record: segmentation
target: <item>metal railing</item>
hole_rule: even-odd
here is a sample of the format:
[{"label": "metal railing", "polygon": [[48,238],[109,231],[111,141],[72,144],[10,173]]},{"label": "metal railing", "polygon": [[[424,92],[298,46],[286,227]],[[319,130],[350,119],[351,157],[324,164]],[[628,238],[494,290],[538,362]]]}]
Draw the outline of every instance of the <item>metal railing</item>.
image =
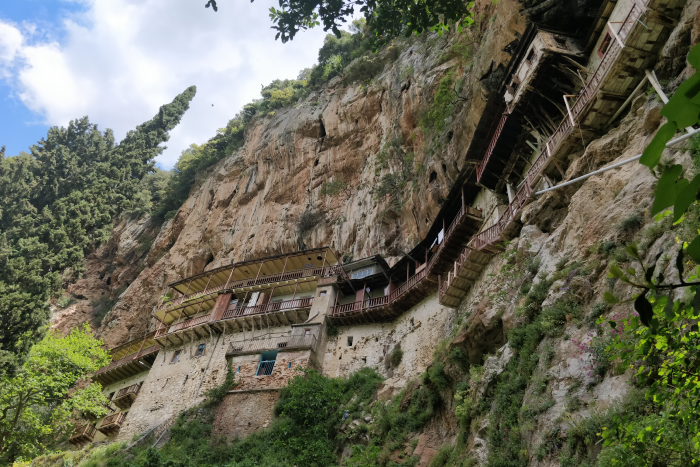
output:
[{"label": "metal railing", "polygon": [[111,370],[122,365],[130,362],[137,359],[159,351],[161,347],[158,345],[154,345],[143,349],[138,352],[128,355],[118,360],[112,362],[108,365],[98,370],[94,375],[98,375]]},{"label": "metal railing", "polygon": [[429,260],[426,266],[423,270],[411,277],[404,283],[395,290],[389,294],[381,297],[370,298],[348,304],[336,305],[331,309],[331,317],[341,317],[359,313],[365,310],[388,305],[401,297],[422,280],[429,275],[437,259],[442,253],[446,245],[452,238],[457,227],[463,220],[469,211],[468,207],[462,206],[449,226],[444,233],[442,241],[435,252]]},{"label": "metal railing", "polygon": [[256,372],[256,376],[267,376],[271,375],[275,365],[275,360],[270,360],[272,361],[260,361]]},{"label": "metal railing", "polygon": [[332,266],[310,267],[292,271],[257,277],[237,280],[224,283],[209,287],[201,291],[179,297],[164,304],[158,309],[161,311],[173,308],[188,301],[193,301],[202,297],[224,290],[249,287],[273,283],[318,276],[325,277],[336,275],[341,275],[346,281],[348,278],[341,264]]},{"label": "metal railing", "polygon": [[482,176],[492,154],[509,115],[509,112],[505,112],[502,116],[498,126],[494,135],[487,149],[486,153],[482,162],[478,164],[476,168],[477,176],[477,182],[480,182]]},{"label": "metal railing", "polygon": [[140,389],[141,385],[142,384],[136,384],[132,385],[125,388],[120,389],[116,394],[112,400],[116,400],[131,394],[136,395],[137,395]]},{"label": "metal railing", "polygon": [[242,304],[238,303],[229,306],[224,312],[222,319],[227,319],[245,316],[278,311],[291,310],[311,307],[313,303],[313,297],[305,298],[269,303],[261,305],[247,306],[239,306]]},{"label": "metal railing", "polygon": [[[532,192],[532,185],[539,176],[542,170],[573,127],[570,117],[567,115],[545,145],[545,149],[538,157],[530,168],[521,187],[516,193],[515,199],[508,205],[508,209],[503,213],[495,224],[473,237],[468,247],[479,250],[499,242],[501,238],[501,234],[514,218],[516,213],[528,200]],[[571,111],[574,121],[579,118],[589,103],[596,95],[598,89],[620,54],[622,48],[616,40],[612,40],[602,60],[592,77],[581,91],[576,102],[572,107]],[[617,35],[624,43],[634,25],[642,15],[649,0],[643,0],[641,6],[635,2],[621,25]]]},{"label": "metal railing", "polygon": [[394,301],[407,292],[427,276],[428,270],[428,266],[425,269],[411,277],[403,284],[391,293],[381,297],[372,298],[347,304],[338,305],[332,306],[331,317],[341,317],[358,313],[368,309],[374,308],[387,305]]},{"label": "metal railing", "polygon": [[231,342],[227,351],[227,355],[232,355],[248,353],[254,353],[268,350],[309,348],[314,351],[316,350],[317,340],[315,335],[302,335],[298,336],[289,336],[248,340],[237,342]]}]

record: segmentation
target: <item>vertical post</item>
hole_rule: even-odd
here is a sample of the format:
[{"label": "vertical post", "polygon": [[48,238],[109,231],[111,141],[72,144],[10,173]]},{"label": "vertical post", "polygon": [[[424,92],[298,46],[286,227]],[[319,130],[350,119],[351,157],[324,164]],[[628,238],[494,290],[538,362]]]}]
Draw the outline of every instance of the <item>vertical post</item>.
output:
[{"label": "vertical post", "polygon": [[256,276],[255,280],[256,282],[259,276],[263,266],[265,262],[263,261]]},{"label": "vertical post", "polygon": [[282,275],[286,271],[286,267],[289,257],[287,257],[286,256],[285,261],[283,268]]},{"label": "vertical post", "polygon": [[203,288],[202,292],[205,293],[214,274],[212,273],[209,278],[209,279],[206,284],[204,290]]},{"label": "vertical post", "polygon": [[[322,271],[324,267],[325,269],[326,257],[328,251],[327,249],[324,253],[323,258],[322,269]],[[323,271],[322,272],[323,274]]]},{"label": "vertical post", "polygon": [[464,209],[465,205],[465,200],[464,189],[464,185],[462,185],[461,190],[461,196],[462,206]]},{"label": "vertical post", "polygon": [[296,293],[299,283],[297,282],[295,285],[295,289],[294,289],[292,301],[294,301]]},{"label": "vertical post", "polygon": [[224,287],[225,290],[227,288],[234,271],[235,271],[236,267],[234,266],[233,266],[230,274],[228,278]]}]

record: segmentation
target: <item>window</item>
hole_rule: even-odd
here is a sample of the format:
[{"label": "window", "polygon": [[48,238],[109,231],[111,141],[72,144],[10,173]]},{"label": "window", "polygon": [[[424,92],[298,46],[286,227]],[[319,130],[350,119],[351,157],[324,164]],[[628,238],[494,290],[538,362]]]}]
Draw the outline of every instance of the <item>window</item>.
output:
[{"label": "window", "polygon": [[241,367],[242,366],[238,366],[236,373],[240,373]]},{"label": "window", "polygon": [[304,336],[310,336],[311,334],[311,329],[305,329],[304,334]]},{"label": "window", "polygon": [[353,342],[353,338],[352,336],[348,336],[347,341],[347,346],[352,346]]},{"label": "window", "polygon": [[172,358],[171,363],[174,363],[179,361],[179,355],[181,354],[181,350],[176,350]]},{"label": "window", "polygon": [[206,349],[206,344],[200,344],[197,349],[195,356],[198,357],[204,355],[205,347]]},{"label": "window", "polygon": [[276,359],[277,351],[270,351],[268,352],[262,352],[259,364],[256,372],[256,376],[267,376],[271,375],[274,368],[275,363]]},{"label": "window", "polygon": [[288,367],[286,368],[290,369],[291,367],[291,362],[292,361],[288,362]]},{"label": "window", "polygon": [[327,292],[325,291],[321,291],[318,296],[321,297],[325,297],[327,294]]},{"label": "window", "polygon": [[111,392],[108,397],[109,400],[111,401],[113,398],[115,394],[115,392]]},{"label": "window", "polygon": [[611,43],[612,39],[612,38],[609,32],[608,32],[602,41],[600,46],[597,52],[599,56],[599,57],[603,57],[607,51]]},{"label": "window", "polygon": [[359,279],[367,277],[373,274],[374,269],[375,268],[372,267],[354,272],[351,275],[351,279]]}]

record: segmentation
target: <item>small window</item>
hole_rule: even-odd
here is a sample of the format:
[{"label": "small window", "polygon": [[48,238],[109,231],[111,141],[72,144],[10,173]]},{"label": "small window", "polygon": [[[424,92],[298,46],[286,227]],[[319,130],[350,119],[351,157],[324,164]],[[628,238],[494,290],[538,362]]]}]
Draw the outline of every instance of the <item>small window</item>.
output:
[{"label": "small window", "polygon": [[198,357],[204,355],[205,347],[206,349],[206,344],[200,344],[197,349],[195,356]]},{"label": "small window", "polygon": [[286,368],[290,369],[291,367],[291,362],[292,361],[288,362],[288,367]]},{"label": "small window", "polygon": [[311,334],[311,329],[305,329],[304,334],[306,336],[310,336]]},{"label": "small window", "polygon": [[237,369],[236,373],[240,373],[241,367],[242,366],[238,366]]},{"label": "small window", "polygon": [[352,336],[348,336],[347,341],[347,346],[352,346],[353,342],[353,338]]},{"label": "small window", "polygon": [[318,296],[321,297],[325,297],[327,294],[327,292],[325,291],[321,291]]},{"label": "small window", "polygon": [[171,363],[174,363],[179,361],[179,355],[181,354],[181,350],[176,350],[172,358]]},{"label": "small window", "polygon": [[109,400],[111,401],[113,398],[115,394],[115,392],[111,392],[108,397]]},{"label": "small window", "polygon": [[527,57],[527,61],[531,63],[535,61],[536,58],[536,54],[535,50],[531,50]]},{"label": "small window", "polygon": [[351,279],[359,279],[367,277],[372,275],[374,271],[374,267],[370,267],[370,268],[365,269],[355,272],[354,271],[351,275]]},{"label": "small window", "polygon": [[262,352],[258,368],[256,372],[256,376],[267,376],[271,375],[274,368],[275,363],[276,359],[277,351],[269,351],[267,352]]},{"label": "small window", "polygon": [[601,57],[602,58],[608,50],[612,40],[612,38],[609,32],[608,32],[601,43],[601,44],[597,52],[600,58]]},{"label": "small window", "polygon": [[363,363],[365,363],[366,365],[367,361],[367,357],[365,356],[363,357],[362,358]]}]

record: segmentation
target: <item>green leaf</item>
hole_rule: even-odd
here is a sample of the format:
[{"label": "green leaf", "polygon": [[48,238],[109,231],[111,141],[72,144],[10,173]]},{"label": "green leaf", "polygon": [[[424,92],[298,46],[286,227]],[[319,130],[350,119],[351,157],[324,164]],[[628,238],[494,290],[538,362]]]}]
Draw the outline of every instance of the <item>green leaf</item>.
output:
[{"label": "green leaf", "polygon": [[690,243],[686,248],[686,252],[696,263],[700,263],[700,236],[696,236]]},{"label": "green leaf", "polygon": [[700,69],[700,44],[695,46],[694,46],[688,54],[686,58],[688,62],[692,66],[697,70]]},{"label": "green leaf", "polygon": [[650,327],[653,316],[653,308],[651,304],[646,297],[648,290],[644,289],[643,293],[639,294],[634,303],[634,308],[639,315],[641,321],[645,326]]},{"label": "green leaf", "polygon": [[676,181],[680,175],[683,169],[682,165],[677,164],[665,171],[658,182],[655,194],[655,198],[651,213],[653,215],[668,207],[673,206],[676,200],[677,192]]},{"label": "green leaf", "polygon": [[677,197],[674,206],[674,222],[679,220],[684,215],[691,204],[695,201],[699,190],[700,192],[700,174],[697,174],[688,185],[677,192]]},{"label": "green leaf", "polygon": [[[641,257],[640,259],[638,248],[636,244],[637,243],[631,242],[625,248],[625,249],[630,256],[636,259],[641,262]],[[633,273],[630,274],[634,274],[634,271]]]},{"label": "green leaf", "polygon": [[677,126],[671,121],[669,121],[660,128],[653,139],[644,151],[640,161],[640,163],[652,169],[657,165],[668,141],[674,136],[677,130]]},{"label": "green leaf", "polygon": [[619,302],[618,298],[610,292],[605,292],[603,296],[605,302],[609,303],[610,304],[615,304]]},{"label": "green leaf", "polygon": [[670,293],[669,294],[664,308],[664,312],[667,319],[672,320],[675,316],[675,314],[673,310],[674,306],[674,302]]},{"label": "green leaf", "polygon": [[608,277],[611,278],[616,278],[621,279],[625,278],[625,276],[619,265],[615,264],[612,264],[609,269],[609,272]]}]

